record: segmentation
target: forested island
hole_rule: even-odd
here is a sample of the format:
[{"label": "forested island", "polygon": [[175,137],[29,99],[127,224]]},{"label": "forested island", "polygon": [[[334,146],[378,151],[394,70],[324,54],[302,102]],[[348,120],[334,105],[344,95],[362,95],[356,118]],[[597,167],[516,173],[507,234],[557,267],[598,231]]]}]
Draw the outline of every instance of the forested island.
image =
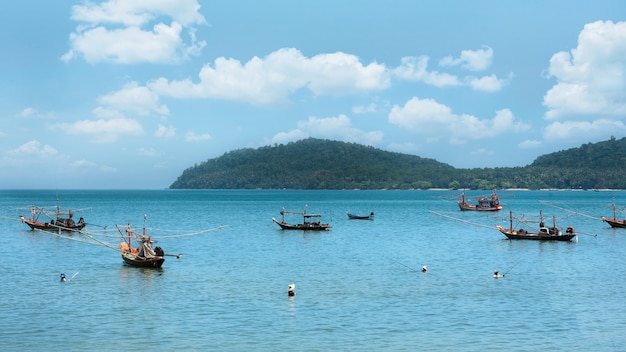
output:
[{"label": "forested island", "polygon": [[618,139],[612,138],[606,141],[585,144],[579,147],[539,156],[532,164],[521,167],[483,168],[466,169],[453,167],[435,160],[407,154],[384,151],[373,147],[352,143],[310,138],[286,144],[234,150],[186,169],[169,188],[174,189],[399,189],[459,188],[472,189],[498,189],[517,188],[540,189],[548,188],[563,189],[626,189],[626,138]]}]

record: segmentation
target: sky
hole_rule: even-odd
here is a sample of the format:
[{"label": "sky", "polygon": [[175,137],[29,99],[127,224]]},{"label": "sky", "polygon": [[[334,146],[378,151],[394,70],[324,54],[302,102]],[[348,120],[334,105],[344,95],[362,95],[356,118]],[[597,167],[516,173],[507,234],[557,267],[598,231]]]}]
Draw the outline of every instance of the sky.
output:
[{"label": "sky", "polygon": [[283,144],[310,137],[357,143],[385,150],[434,159],[458,168],[480,168],[526,166],[538,156],[626,135],[626,4],[622,0],[574,1],[569,0],[393,1],[269,1],[129,0],[87,1],[73,0],[21,0],[0,3],[0,189],[161,189],[169,187],[185,169],[237,149]]}]

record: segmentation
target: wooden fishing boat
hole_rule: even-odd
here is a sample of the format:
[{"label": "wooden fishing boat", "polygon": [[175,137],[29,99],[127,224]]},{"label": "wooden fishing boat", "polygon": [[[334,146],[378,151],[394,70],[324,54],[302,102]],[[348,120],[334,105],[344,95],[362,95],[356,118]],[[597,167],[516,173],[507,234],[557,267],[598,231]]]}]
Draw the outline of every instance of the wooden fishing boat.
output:
[{"label": "wooden fishing boat", "polygon": [[542,216],[540,211],[540,217],[539,228],[537,232],[529,232],[523,229],[517,230],[513,229],[513,219],[512,212],[510,212],[510,225],[508,229],[502,227],[496,224],[496,228],[509,239],[535,240],[544,241],[568,241],[577,236],[577,234],[572,226],[567,227],[564,234],[561,229],[557,228],[555,219],[553,216],[553,226],[549,227],[545,226]]},{"label": "wooden fishing boat", "polygon": [[[153,241],[150,236],[146,235],[145,221],[146,217],[144,214],[144,225],[142,233],[138,233],[131,229],[130,223],[125,230],[126,234],[125,242],[120,243],[119,247],[123,261],[130,266],[154,268],[161,268],[165,260],[165,255],[163,249],[159,247],[152,248]],[[133,248],[132,243],[133,239],[139,245],[135,248]]]},{"label": "wooden fishing boat", "polygon": [[349,212],[347,212],[347,215],[349,219],[354,220],[373,220],[374,218],[374,212],[372,212],[368,215],[356,215]]},{"label": "wooden fishing boat", "polygon": [[[57,209],[53,214],[47,212],[42,208],[31,206],[31,218],[28,219],[21,215],[19,217],[22,222],[29,226],[32,230],[55,231],[81,231],[86,225],[83,216],[76,223],[73,218],[73,215],[75,211],[67,210],[67,216],[64,211],[63,212],[57,204]],[[49,218],[49,221],[39,221],[40,216],[45,216]]]},{"label": "wooden fishing boat", "polygon": [[[320,214],[308,214],[305,210],[301,212],[286,211],[282,208],[280,212],[282,216],[282,220],[280,221],[272,217],[273,222],[279,225],[281,229],[286,230],[299,230],[320,231],[324,231],[329,229],[333,226],[327,223],[321,223],[320,217],[321,219],[322,215]],[[292,224],[285,222],[285,214],[303,215],[303,223]]]},{"label": "wooden fishing boat", "polygon": [[462,197],[461,201],[457,203],[461,211],[499,211],[504,207],[499,202],[499,198],[495,190],[489,197],[481,196],[474,198],[477,202],[476,204],[467,203],[468,198],[466,198],[464,193],[460,196]]},{"label": "wooden fishing boat", "polygon": [[602,217],[600,218],[611,226],[611,227],[616,228],[626,228],[626,219],[621,220],[617,219],[616,212],[617,209],[614,203],[612,206],[614,215],[612,219],[610,218]]}]

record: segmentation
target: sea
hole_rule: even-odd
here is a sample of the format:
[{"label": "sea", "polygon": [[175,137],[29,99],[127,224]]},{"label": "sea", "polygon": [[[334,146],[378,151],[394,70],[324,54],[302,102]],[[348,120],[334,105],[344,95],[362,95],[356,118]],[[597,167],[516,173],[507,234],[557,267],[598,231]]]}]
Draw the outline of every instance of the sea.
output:
[{"label": "sea", "polygon": [[[442,190],[6,190],[0,192],[0,238],[2,283],[0,287],[0,351],[570,351],[626,351],[626,229],[613,229],[599,218],[613,216],[613,202],[618,206],[618,217],[624,218],[626,191],[542,190],[498,190],[504,209],[498,212],[465,212],[458,210],[460,191]],[[118,230],[129,224],[153,236],[168,255],[162,269],[135,268],[124,264],[115,246],[122,242]],[[56,204],[85,219],[87,233],[58,236],[31,230],[18,220],[20,214],[29,217],[32,205],[54,212]],[[508,239],[495,229],[495,223],[507,227],[512,213],[515,228],[536,229],[537,224],[517,221],[537,221],[540,211],[548,225],[573,226],[579,234],[572,242],[544,242]],[[322,221],[332,225],[332,230],[321,232],[281,230],[271,219],[281,219],[280,209],[322,214]],[[375,212],[375,220],[348,220],[347,212],[363,215]],[[466,197],[488,195],[492,192],[465,191]],[[294,283],[296,296],[288,297],[287,286]],[[295,215],[285,215],[289,223],[303,220]],[[61,272],[67,275],[67,282],[60,282]],[[494,270],[505,275],[494,279]],[[101,242],[83,241],[98,237]]]}]

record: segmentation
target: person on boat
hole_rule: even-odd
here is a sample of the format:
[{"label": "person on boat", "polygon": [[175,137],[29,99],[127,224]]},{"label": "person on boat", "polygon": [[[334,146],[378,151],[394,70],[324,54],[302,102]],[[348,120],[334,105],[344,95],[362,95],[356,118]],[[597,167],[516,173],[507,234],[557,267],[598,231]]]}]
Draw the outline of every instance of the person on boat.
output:
[{"label": "person on boat", "polygon": [[425,273],[428,271],[428,267],[429,266],[425,265],[423,266],[422,267],[422,272]]},{"label": "person on boat", "polygon": [[80,225],[84,224],[84,218],[82,217],[80,217],[78,224]]},{"label": "person on boat", "polygon": [[291,297],[295,296],[296,294],[294,290],[295,288],[295,284],[289,284],[288,287],[288,296]]},{"label": "person on boat", "polygon": [[504,274],[500,274],[499,271],[494,271],[494,273],[493,277],[496,278],[500,278],[504,277]]},{"label": "person on boat", "polygon": [[67,281],[66,276],[64,273],[61,273],[60,276],[60,281],[63,282]]}]

